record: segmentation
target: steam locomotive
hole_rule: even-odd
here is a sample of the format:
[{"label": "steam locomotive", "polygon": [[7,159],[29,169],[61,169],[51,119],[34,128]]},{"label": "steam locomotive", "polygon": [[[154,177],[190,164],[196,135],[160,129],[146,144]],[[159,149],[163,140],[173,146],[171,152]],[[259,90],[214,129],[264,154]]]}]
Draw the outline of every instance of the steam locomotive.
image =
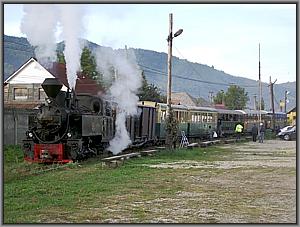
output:
[{"label": "steam locomotive", "polygon": [[26,160],[34,162],[60,162],[65,163],[74,160],[81,160],[98,154],[108,143],[112,138],[114,134],[114,121],[113,112],[109,102],[97,97],[85,94],[80,94],[76,95],[74,91],[62,91],[62,83],[55,78],[46,78],[42,85],[42,87],[48,97],[45,102],[38,107],[38,111],[35,115],[29,116],[28,122],[29,126],[26,134],[26,138],[23,142],[23,148]]}]

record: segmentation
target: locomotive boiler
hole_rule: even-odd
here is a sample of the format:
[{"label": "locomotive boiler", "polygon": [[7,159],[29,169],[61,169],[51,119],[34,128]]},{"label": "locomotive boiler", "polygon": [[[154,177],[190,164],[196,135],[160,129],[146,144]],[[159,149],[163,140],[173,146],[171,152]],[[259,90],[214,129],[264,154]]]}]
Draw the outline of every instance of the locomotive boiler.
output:
[{"label": "locomotive boiler", "polygon": [[75,94],[74,90],[65,92],[61,90],[62,86],[61,82],[55,78],[46,78],[42,85],[42,87],[48,97],[45,102],[39,106],[35,115],[29,116],[28,122],[29,126],[26,134],[26,138],[23,142],[23,148],[25,155],[25,160],[33,162],[59,162],[64,163],[78,160],[82,160],[103,152],[105,147],[112,138],[114,134],[114,122],[112,110],[109,102],[104,100],[99,97],[86,94]]}]

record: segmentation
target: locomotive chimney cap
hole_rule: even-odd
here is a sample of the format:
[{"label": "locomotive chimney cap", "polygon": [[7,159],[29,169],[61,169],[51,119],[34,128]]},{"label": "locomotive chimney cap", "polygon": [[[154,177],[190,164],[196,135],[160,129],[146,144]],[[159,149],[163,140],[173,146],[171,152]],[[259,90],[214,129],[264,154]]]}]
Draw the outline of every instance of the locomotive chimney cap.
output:
[{"label": "locomotive chimney cap", "polygon": [[52,98],[56,98],[57,95],[61,89],[63,85],[57,78],[46,78],[42,84],[41,85],[48,97]]}]

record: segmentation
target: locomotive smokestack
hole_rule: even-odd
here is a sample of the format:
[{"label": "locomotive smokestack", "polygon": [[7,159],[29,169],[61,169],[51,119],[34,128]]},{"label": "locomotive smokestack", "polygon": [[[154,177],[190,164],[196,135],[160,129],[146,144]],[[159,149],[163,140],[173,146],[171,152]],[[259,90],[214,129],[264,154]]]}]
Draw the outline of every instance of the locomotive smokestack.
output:
[{"label": "locomotive smokestack", "polygon": [[48,97],[55,99],[57,95],[61,89],[63,85],[62,84],[58,79],[54,78],[46,78],[42,84],[41,85]]}]

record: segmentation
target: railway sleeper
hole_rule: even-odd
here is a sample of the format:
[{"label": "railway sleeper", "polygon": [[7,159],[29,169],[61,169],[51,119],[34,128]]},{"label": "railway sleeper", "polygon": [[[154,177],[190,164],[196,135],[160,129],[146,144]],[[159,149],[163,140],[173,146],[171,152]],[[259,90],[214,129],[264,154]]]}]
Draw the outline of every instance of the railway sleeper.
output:
[{"label": "railway sleeper", "polygon": [[140,152],[142,156],[153,156],[156,151],[157,153],[157,150],[149,150],[145,151],[142,151]]}]

